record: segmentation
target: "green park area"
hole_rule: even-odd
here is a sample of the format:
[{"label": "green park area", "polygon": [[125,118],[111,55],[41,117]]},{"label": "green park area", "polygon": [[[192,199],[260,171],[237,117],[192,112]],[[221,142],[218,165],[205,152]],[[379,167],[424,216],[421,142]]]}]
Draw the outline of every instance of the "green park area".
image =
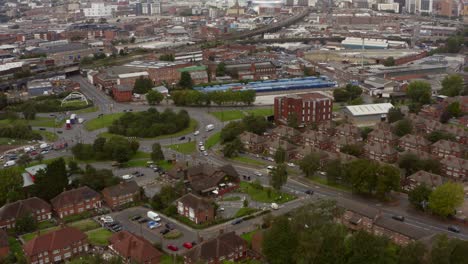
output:
[{"label": "green park area", "polygon": [[294,196],[289,194],[278,191],[270,187],[264,187],[259,184],[252,183],[246,182],[240,182],[240,190],[244,193],[248,194],[252,200],[259,202],[268,203],[279,203],[279,204],[294,200],[295,198]]},{"label": "green park area", "polygon": [[89,240],[90,244],[97,246],[105,246],[109,244],[109,239],[113,234],[112,232],[106,229],[102,228],[98,228],[87,232],[86,233],[88,237],[88,242]]},{"label": "green park area", "polygon": [[88,131],[92,131],[108,127],[108,126],[112,125],[113,122],[125,114],[123,113],[115,113],[111,114],[108,114],[89,120],[85,122],[85,127]]},{"label": "green park area", "polygon": [[213,112],[211,114],[221,121],[229,121],[242,119],[244,117],[249,114],[261,116],[268,116],[273,115],[273,109],[271,108],[257,108],[259,109],[241,110],[229,110]]}]

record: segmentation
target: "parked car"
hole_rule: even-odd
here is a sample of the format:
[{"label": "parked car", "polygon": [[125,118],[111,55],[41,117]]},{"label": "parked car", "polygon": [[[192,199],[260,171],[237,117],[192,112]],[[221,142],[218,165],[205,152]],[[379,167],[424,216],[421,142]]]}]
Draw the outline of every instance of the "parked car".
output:
[{"label": "parked car", "polygon": [[205,145],[204,144],[201,140],[198,145],[201,146]]},{"label": "parked car", "polygon": [[452,225],[448,227],[448,230],[452,232],[459,233],[460,233],[460,231],[459,227],[455,226],[456,225]]},{"label": "parked car", "polygon": [[62,134],[64,132],[60,130],[59,130],[55,132],[59,133],[57,134]]},{"label": "parked car", "polygon": [[232,225],[236,225],[241,223],[244,221],[241,219],[236,219],[231,222]]},{"label": "parked car", "polygon": [[165,226],[167,229],[172,230],[175,228],[173,224],[169,223],[166,223]]},{"label": "parked car", "polygon": [[147,224],[150,229],[154,229],[161,226],[161,223],[154,221],[149,221]]},{"label": "parked car", "polygon": [[295,164],[290,162],[291,163],[287,163],[288,166],[291,167],[295,167]]},{"label": "parked car", "polygon": [[206,156],[208,156],[208,152],[207,151],[203,151],[203,155]]},{"label": "parked car", "polygon": [[188,249],[191,249],[193,247],[192,243],[188,242],[186,242],[183,244],[183,248],[184,247]]},{"label": "parked car", "polygon": [[104,215],[106,216],[102,216],[98,219],[102,222],[105,223],[113,223],[114,221],[112,217],[108,215]]},{"label": "parked car", "polygon": [[200,150],[203,151],[205,151],[205,147],[204,146],[200,146]]},{"label": "parked car", "polygon": [[39,130],[44,131],[47,129],[41,127],[40,129],[39,127]]},{"label": "parked car", "polygon": [[153,220],[153,221],[157,221],[157,222],[161,221],[161,220],[160,216],[156,213],[152,211],[148,211],[147,213],[147,217]]},{"label": "parked car", "polygon": [[131,221],[138,221],[143,218],[139,215],[135,215],[137,216],[133,216],[131,219]]},{"label": "parked car", "polygon": [[162,230],[161,229],[160,234],[164,235],[170,232],[170,230],[166,228]]},{"label": "parked car", "polygon": [[132,174],[137,177],[141,177],[145,175],[144,174],[138,171],[136,171]]},{"label": "parked car", "polygon": [[178,251],[178,247],[172,244],[168,244],[170,245],[167,245],[167,248],[172,251]]},{"label": "parked car", "polygon": [[401,215],[394,215],[393,214],[392,219],[403,222],[405,219],[405,217]]},{"label": "parked car", "polygon": [[136,221],[141,224],[145,223],[149,221],[147,218],[142,218],[144,217],[140,218],[139,220]]}]

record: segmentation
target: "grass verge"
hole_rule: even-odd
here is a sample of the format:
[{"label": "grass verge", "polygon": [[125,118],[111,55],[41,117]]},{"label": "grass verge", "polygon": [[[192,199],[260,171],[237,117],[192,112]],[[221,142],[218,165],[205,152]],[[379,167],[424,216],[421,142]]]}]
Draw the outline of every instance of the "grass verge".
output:
[{"label": "grass verge", "polygon": [[196,143],[196,142],[194,141],[190,142],[170,145],[167,147],[175,151],[179,152],[183,154],[190,154],[196,151]]},{"label": "grass verge", "polygon": [[261,161],[244,156],[238,156],[236,157],[230,158],[231,160],[247,164],[251,165],[266,166],[266,163],[265,163]]},{"label": "grass verge", "polygon": [[44,140],[49,141],[55,141],[59,138],[58,135],[52,132],[47,131],[37,130],[38,133],[42,136]]},{"label": "grass verge", "polygon": [[248,232],[241,235],[240,236],[240,237],[248,242],[248,243],[250,247],[252,240],[254,234],[258,232],[258,230],[253,230],[255,231]]},{"label": "grass verge", "polygon": [[236,218],[238,218],[249,215],[258,211],[258,209],[246,207],[243,207],[238,210],[234,216]]},{"label": "grass verge", "polygon": [[206,149],[210,149],[214,146],[219,143],[221,138],[220,137],[221,133],[219,132],[217,132],[212,135],[206,140],[205,145]]},{"label": "grass verge", "polygon": [[273,188],[269,187],[258,186],[254,184],[247,182],[240,182],[240,190],[245,193],[249,195],[251,199],[258,202],[269,203],[273,203],[273,202],[281,204],[295,199],[296,197],[292,195],[275,190]]},{"label": "grass verge", "polygon": [[92,131],[110,126],[113,122],[125,114],[123,113],[115,113],[111,114],[108,114],[89,120],[84,123],[85,128],[89,131]]},{"label": "grass verge", "polygon": [[93,106],[91,107],[86,108],[79,110],[75,111],[76,114],[80,114],[89,113],[95,112],[99,110],[99,107],[97,106]]},{"label": "grass verge", "polygon": [[97,246],[105,246],[109,244],[109,239],[113,234],[112,232],[108,230],[103,228],[99,228],[91,231],[86,232],[86,233],[88,236],[88,240],[90,243],[91,244]]},{"label": "grass verge", "polygon": [[177,239],[183,236],[183,233],[178,230],[173,230],[171,231],[165,235],[164,236],[165,239]]},{"label": "grass verge", "polygon": [[255,115],[266,116],[273,115],[273,109],[271,108],[257,108],[259,109],[244,110],[246,111],[240,110],[229,110],[213,112],[211,114],[219,120],[224,122],[225,121],[229,121],[241,119],[247,115],[250,114]]}]

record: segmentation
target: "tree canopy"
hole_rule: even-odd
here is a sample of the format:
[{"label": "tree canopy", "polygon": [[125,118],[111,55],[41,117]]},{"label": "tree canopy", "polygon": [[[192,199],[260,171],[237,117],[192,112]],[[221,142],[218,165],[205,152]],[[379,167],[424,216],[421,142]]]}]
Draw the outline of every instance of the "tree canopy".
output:
[{"label": "tree canopy", "polygon": [[442,81],[442,88],[439,93],[443,95],[449,96],[451,97],[460,95],[463,90],[463,83],[464,83],[463,79],[461,75],[455,74],[454,75],[450,75],[445,77]]},{"label": "tree canopy", "polygon": [[146,98],[149,105],[153,105],[158,104],[164,99],[164,95],[157,91],[149,90],[150,91],[146,94]]},{"label": "tree canopy", "polygon": [[15,168],[5,168],[0,170],[0,205],[11,202],[14,202],[23,198],[24,198],[23,187],[23,179],[21,175],[21,172],[19,168],[13,167]]},{"label": "tree canopy", "polygon": [[79,143],[72,147],[72,152],[75,157],[81,160],[90,160],[94,159],[101,160],[112,160],[120,162],[126,162],[135,154],[138,149],[139,145],[138,141],[131,141],[126,138],[118,136],[114,136],[109,139],[102,138],[98,138],[95,140],[93,145],[89,144],[85,144]]},{"label": "tree canopy", "polygon": [[160,143],[155,142],[152,146],[151,158],[154,162],[163,160],[165,159]]},{"label": "tree canopy", "polygon": [[306,177],[310,177],[314,175],[315,172],[319,169],[320,165],[320,154],[315,152],[307,155],[299,162],[299,166],[302,171],[306,174]]},{"label": "tree canopy", "polygon": [[426,104],[430,103],[431,101],[431,86],[429,83],[422,81],[413,81],[408,85],[407,94],[408,98],[410,98],[413,103]]},{"label": "tree canopy", "polygon": [[334,89],[333,91],[333,95],[336,102],[348,102],[360,97],[362,93],[362,89],[358,86],[357,86],[349,84],[344,87],[345,88]]},{"label": "tree canopy", "polygon": [[271,184],[274,189],[279,190],[280,190],[283,185],[287,182],[288,176],[287,168],[285,164],[283,163],[275,165],[277,167],[273,169],[270,174],[271,174]]},{"label": "tree canopy", "polygon": [[148,78],[141,77],[137,79],[136,80],[134,84],[133,93],[140,94],[146,94],[153,86],[154,88],[154,84],[152,80]]},{"label": "tree canopy", "polygon": [[33,191],[36,196],[49,201],[53,198],[59,194],[68,187],[68,180],[66,166],[65,162],[63,158],[58,158],[60,159],[55,160],[48,164],[45,170],[40,170],[35,176],[35,181],[33,187]]},{"label": "tree canopy", "polygon": [[388,113],[387,115],[387,119],[389,123],[393,123],[397,121],[402,120],[404,117],[403,113],[402,113],[400,108],[396,107],[397,108],[394,107],[390,108]]},{"label": "tree canopy", "polygon": [[213,103],[217,105],[251,105],[255,101],[256,95],[255,90],[239,91],[228,90],[226,91],[216,91],[205,93],[195,90],[177,90],[171,92],[171,97],[175,105],[180,106],[189,106],[206,105],[210,105]]},{"label": "tree canopy", "polygon": [[429,207],[433,213],[445,217],[455,214],[455,210],[463,203],[464,199],[464,190],[462,185],[457,183],[447,182],[442,185],[438,187],[433,191],[429,197]]},{"label": "tree canopy", "polygon": [[180,87],[186,89],[192,89],[194,84],[194,83],[190,74],[190,73],[185,71],[181,73],[181,77],[178,84],[179,86]]}]

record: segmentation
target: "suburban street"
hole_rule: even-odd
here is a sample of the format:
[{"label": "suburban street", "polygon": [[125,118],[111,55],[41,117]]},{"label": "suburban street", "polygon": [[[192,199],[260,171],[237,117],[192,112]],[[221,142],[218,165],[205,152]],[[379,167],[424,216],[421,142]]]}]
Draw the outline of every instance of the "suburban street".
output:
[{"label": "suburban street", "polygon": [[[447,230],[448,225],[455,224],[448,220],[443,220],[417,211],[410,207],[406,196],[402,194],[396,197],[397,202],[390,204],[384,204],[374,200],[370,200],[351,193],[312,182],[301,176],[290,176],[282,190],[295,195],[299,198],[283,205],[272,213],[276,215],[284,213],[307,203],[322,199],[348,199],[381,210],[383,216],[389,218],[395,215],[401,215],[405,217],[405,222],[412,226],[436,233],[443,233],[462,239],[468,239],[468,228],[460,224],[461,233],[457,234]],[[199,237],[209,238],[214,236],[222,230],[227,231],[235,231],[239,234],[257,229],[262,220],[262,217],[252,219],[234,226],[229,222],[208,228],[204,230],[194,230],[181,224],[163,217],[164,221],[173,221],[184,234],[179,240],[167,241],[161,238],[158,231],[151,231],[146,226],[134,223],[129,220],[131,216],[144,214],[149,210],[144,208],[133,208],[112,214],[127,228],[133,232],[140,233],[152,242],[160,243],[165,246],[169,243],[173,243],[180,247],[183,242],[194,241]],[[179,161],[188,161],[193,164],[206,163],[218,166],[232,164],[241,175],[250,175],[252,181],[258,179],[264,185],[269,185],[268,171],[263,167],[240,164],[226,159],[211,149],[208,156],[204,156],[199,151],[191,155],[178,154],[170,149],[164,148],[163,150],[166,157],[175,154]],[[75,76],[71,78],[80,83],[82,92],[93,100],[94,104],[99,107],[99,111],[79,115],[86,120],[96,118],[99,114],[116,113],[128,109],[135,111],[143,111],[151,107],[140,103],[125,104],[113,102],[108,96],[99,91],[81,76]],[[226,108],[216,107],[204,108],[178,107],[163,104],[155,107],[160,111],[169,108],[175,110],[186,109],[192,118],[197,120],[200,133],[196,138],[192,133],[185,135],[196,142],[206,139],[212,134],[220,131],[224,124],[208,113],[212,111],[226,110]],[[145,188],[145,192],[151,196],[158,192],[162,184],[155,181],[157,175],[150,170],[145,168],[117,169],[111,167],[109,162],[92,163],[92,165],[98,167],[112,169],[117,177],[136,170],[146,173],[144,177],[137,179],[137,183]],[[98,134],[106,132],[106,128],[94,131],[87,131],[82,124],[77,124],[70,130],[64,130],[61,139],[70,142],[73,146],[74,142],[92,143]],[[178,137],[159,140],[139,139],[141,151],[150,152],[152,143],[158,142],[164,146],[177,143],[187,142],[187,140],[179,141]],[[69,151],[63,152],[57,151],[47,154],[47,158],[72,155]],[[215,129],[207,133],[204,128],[209,124],[214,124]],[[310,196],[304,194],[305,190],[314,190],[314,195]],[[264,176],[258,177],[253,174],[259,170]],[[47,129],[52,131],[52,127]]]}]

